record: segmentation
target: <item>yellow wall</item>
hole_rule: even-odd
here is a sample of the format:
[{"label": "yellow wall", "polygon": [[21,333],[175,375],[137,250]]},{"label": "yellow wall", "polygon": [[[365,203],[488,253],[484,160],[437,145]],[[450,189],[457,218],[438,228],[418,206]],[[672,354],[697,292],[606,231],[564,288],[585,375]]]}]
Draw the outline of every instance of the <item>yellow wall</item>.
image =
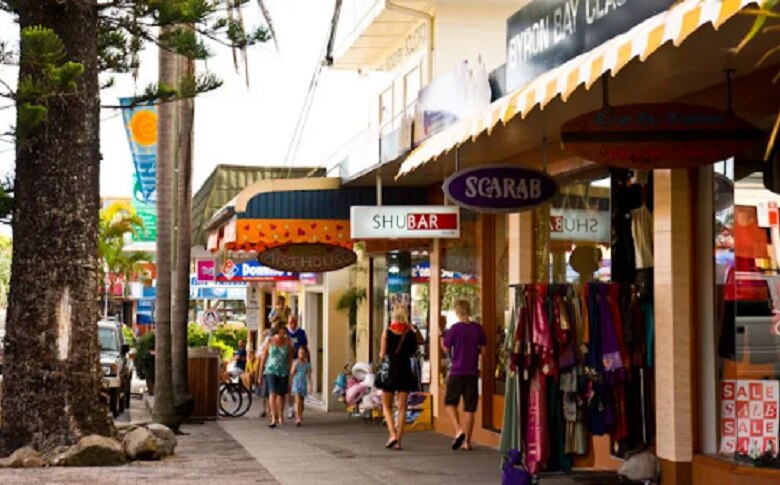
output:
[{"label": "yellow wall", "polygon": [[347,314],[336,309],[337,302],[349,285],[349,268],[325,274],[325,285],[323,307],[324,311],[323,334],[323,348],[324,352],[323,363],[324,370],[323,383],[324,387],[323,398],[327,411],[333,411],[344,408],[329,391],[333,382],[350,358],[348,318]]}]

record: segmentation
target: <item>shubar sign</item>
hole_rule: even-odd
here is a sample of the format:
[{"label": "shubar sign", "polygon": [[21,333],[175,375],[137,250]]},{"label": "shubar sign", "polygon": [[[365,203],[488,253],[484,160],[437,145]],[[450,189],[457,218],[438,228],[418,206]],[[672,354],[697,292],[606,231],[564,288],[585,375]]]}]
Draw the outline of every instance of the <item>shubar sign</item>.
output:
[{"label": "shubar sign", "polygon": [[453,206],[352,206],[351,211],[351,239],[369,239],[400,238],[405,239],[456,238],[460,237],[460,221],[458,208]]}]

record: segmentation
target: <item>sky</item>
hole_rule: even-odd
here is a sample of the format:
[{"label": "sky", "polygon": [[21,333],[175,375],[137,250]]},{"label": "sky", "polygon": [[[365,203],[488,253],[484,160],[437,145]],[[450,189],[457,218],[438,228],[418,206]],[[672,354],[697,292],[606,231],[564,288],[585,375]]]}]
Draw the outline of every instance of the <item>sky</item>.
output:
[{"label": "sky", "polygon": [[[199,188],[217,164],[260,165],[284,165],[288,148],[316,66],[319,61],[329,34],[334,0],[266,0],[277,36],[278,52],[272,42],[250,48],[248,55],[249,83],[247,88],[243,68],[236,73],[230,49],[215,44],[209,46],[215,56],[198,66],[200,73],[206,68],[220,77],[225,83],[219,90],[203,95],[196,100],[195,112],[194,191]],[[322,72],[297,156],[293,163],[297,166],[319,166],[368,124],[368,91],[364,76],[354,72],[326,69]],[[130,197],[132,188],[132,160],[119,110],[103,109],[101,117],[101,197]],[[137,82],[129,75],[114,75],[115,86],[101,92],[101,103],[116,106],[118,98],[139,93],[157,77],[157,49],[150,46],[142,55],[142,64]],[[0,175],[12,173],[14,166],[14,145],[0,141]],[[18,28],[10,15],[0,12],[0,39],[18,42]],[[0,109],[0,133],[7,132],[14,123],[14,109]],[[249,2],[245,8],[247,25],[255,25],[262,20],[256,2]],[[0,79],[12,85],[16,84],[17,70],[10,66],[0,66]]]}]

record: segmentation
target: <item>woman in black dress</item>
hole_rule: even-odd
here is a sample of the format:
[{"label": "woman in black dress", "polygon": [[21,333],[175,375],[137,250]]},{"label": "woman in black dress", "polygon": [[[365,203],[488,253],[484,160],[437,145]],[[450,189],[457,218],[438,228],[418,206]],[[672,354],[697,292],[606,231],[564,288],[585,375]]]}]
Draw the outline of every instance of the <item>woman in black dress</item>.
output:
[{"label": "woman in black dress", "polygon": [[[417,387],[417,380],[413,372],[411,359],[416,353],[418,344],[424,340],[416,325],[408,324],[408,313],[405,305],[398,304],[393,307],[393,322],[384,333],[381,340],[380,361],[386,354],[389,358],[390,364],[389,382],[385,383],[383,387],[383,411],[389,434],[389,439],[385,447],[389,449],[402,450],[401,445],[406,417],[408,394]],[[397,395],[398,417],[397,428],[393,415],[393,398]]]}]

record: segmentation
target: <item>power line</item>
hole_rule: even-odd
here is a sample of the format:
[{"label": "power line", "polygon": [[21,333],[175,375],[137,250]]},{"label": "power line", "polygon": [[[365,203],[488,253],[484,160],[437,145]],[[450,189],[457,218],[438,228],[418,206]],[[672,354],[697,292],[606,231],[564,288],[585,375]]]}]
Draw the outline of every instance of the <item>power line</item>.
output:
[{"label": "power line", "polygon": [[287,174],[287,178],[289,178],[303,137],[303,133],[307,122],[322,70],[329,52],[329,47],[331,43],[331,37],[327,36],[316,65],[307,93],[303,106],[298,118],[294,132],[287,151],[284,164],[288,169]]}]

